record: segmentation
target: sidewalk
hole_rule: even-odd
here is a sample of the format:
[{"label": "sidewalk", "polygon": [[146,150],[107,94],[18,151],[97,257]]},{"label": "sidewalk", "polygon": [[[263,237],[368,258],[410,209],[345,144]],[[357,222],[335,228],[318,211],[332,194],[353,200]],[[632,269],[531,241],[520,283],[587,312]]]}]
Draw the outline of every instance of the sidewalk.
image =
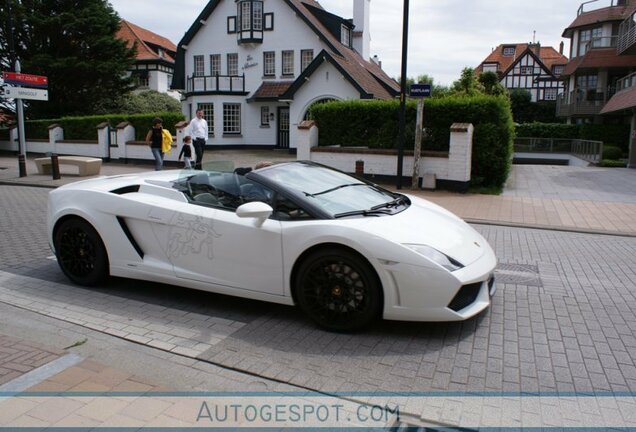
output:
[{"label": "sidewalk", "polygon": [[[584,193],[565,195],[579,199],[562,199],[553,190],[530,180],[537,187],[529,187],[526,172],[523,168],[516,168],[522,175],[516,176],[512,173],[510,181],[515,183],[515,189],[500,196],[452,193],[441,191],[412,191],[406,187],[402,191],[430,200],[472,223],[502,225],[615,235],[636,236],[636,193],[633,199],[623,199],[627,194],[616,196],[599,191],[594,194]],[[0,184],[15,184],[29,186],[53,188],[67,183],[89,178],[76,176],[73,167],[60,166],[62,179],[53,181],[50,175],[38,175],[32,158],[27,161],[27,177],[19,178],[17,157],[0,154]],[[271,151],[224,150],[207,152],[205,157],[217,160],[233,160],[236,166],[252,166],[257,162],[263,160],[281,161],[295,159],[290,154]],[[152,164],[127,164],[110,162],[102,164],[101,175],[115,175],[152,170]],[[568,191],[580,185],[582,192],[591,187],[589,183],[581,182],[576,175],[571,175],[573,184],[567,185]],[[630,180],[636,178],[636,170],[614,170],[610,174],[622,173]],[[596,169],[595,175],[607,175],[608,171]],[[612,196],[612,200],[603,201],[603,196]],[[538,173],[546,169],[537,166]],[[618,185],[620,178],[611,180]],[[548,175],[541,173],[542,179]]]}]

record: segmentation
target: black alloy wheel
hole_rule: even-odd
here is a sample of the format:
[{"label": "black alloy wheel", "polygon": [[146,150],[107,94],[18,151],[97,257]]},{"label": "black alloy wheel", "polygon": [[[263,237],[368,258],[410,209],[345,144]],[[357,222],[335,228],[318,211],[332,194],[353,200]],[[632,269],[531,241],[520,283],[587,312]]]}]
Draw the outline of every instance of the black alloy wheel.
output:
[{"label": "black alloy wheel", "polygon": [[87,286],[93,286],[103,281],[108,275],[109,264],[106,249],[98,233],[89,223],[81,219],[69,219],[62,223],[55,233],[54,243],[58,264],[66,276],[76,284]]},{"label": "black alloy wheel", "polygon": [[383,300],[379,281],[375,272],[368,262],[353,252],[342,249],[317,250],[305,258],[298,268],[295,279],[295,288],[296,298],[300,307],[311,319],[324,328],[334,331],[353,331],[367,326],[380,316]]}]

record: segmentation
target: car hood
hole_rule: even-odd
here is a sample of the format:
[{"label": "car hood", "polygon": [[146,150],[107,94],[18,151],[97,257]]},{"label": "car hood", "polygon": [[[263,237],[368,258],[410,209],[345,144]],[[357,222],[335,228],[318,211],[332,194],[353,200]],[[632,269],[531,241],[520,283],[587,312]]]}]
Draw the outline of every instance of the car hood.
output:
[{"label": "car hood", "polygon": [[379,217],[365,217],[364,222],[364,229],[374,234],[396,243],[426,245],[434,248],[466,266],[476,261],[485,253],[490,250],[490,246],[482,236],[464,221],[442,207],[417,197],[409,196],[412,204],[409,208],[395,215]]}]

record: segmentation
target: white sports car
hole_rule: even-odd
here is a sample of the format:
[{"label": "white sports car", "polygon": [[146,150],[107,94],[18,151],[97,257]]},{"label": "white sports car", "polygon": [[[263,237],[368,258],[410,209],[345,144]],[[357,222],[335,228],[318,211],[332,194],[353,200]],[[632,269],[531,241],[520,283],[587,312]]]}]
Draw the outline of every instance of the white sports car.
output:
[{"label": "white sports car", "polygon": [[232,172],[175,170],[97,178],[65,185],[49,193],[48,237],[62,271],[76,284],[93,285],[101,282],[109,275],[152,281],[254,299],[298,306],[315,322],[329,330],[343,331],[361,328],[377,318],[419,321],[454,321],[467,319],[486,309],[494,292],[495,254],[484,238],[461,219],[440,207],[420,198],[390,192],[376,185],[325,166],[307,162],[286,162],[254,170],[238,169]]}]

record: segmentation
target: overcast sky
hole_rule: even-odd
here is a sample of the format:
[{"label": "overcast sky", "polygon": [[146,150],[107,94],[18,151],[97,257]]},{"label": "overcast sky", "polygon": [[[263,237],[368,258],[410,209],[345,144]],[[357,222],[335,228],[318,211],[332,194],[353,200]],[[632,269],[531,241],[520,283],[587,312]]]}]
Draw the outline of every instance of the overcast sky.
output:
[{"label": "overcast sky", "polygon": [[[530,43],[536,30],[536,40],[544,46],[552,46],[558,50],[561,41],[565,41],[565,55],[569,50],[568,41],[561,38],[564,29],[575,19],[581,0],[538,0],[530,1],[508,0],[410,0],[410,13],[409,50],[407,76],[414,77],[423,74],[431,75],[437,84],[450,84],[459,77],[461,71],[465,66],[476,67],[486,58],[493,48],[502,43]],[[207,0],[109,0],[121,17],[167,38],[177,44],[207,3]],[[382,62],[384,70],[391,76],[397,78],[401,70],[401,55],[403,0],[371,0],[371,55],[377,54]],[[318,0],[326,10],[346,18],[352,18],[353,0]],[[609,4],[610,0],[600,0],[587,6],[584,10],[592,10]]]}]

